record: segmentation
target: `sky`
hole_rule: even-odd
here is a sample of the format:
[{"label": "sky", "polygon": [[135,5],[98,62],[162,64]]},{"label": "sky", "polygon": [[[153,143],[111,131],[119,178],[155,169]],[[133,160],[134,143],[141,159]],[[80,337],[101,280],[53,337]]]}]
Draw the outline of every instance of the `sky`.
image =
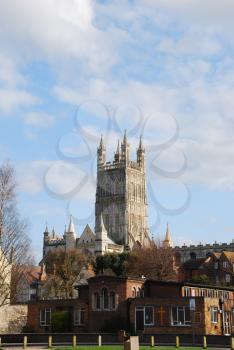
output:
[{"label": "sky", "polygon": [[117,1],[71,0],[0,0],[0,163],[9,160],[15,168],[18,187],[18,207],[21,215],[29,220],[29,233],[35,258],[39,261],[42,252],[43,232],[47,221],[49,229],[62,234],[71,214],[75,217],[78,237],[88,223],[93,229],[96,173],[96,149],[102,133],[106,145],[108,161],[112,161],[118,139],[122,139],[125,128],[131,145],[131,159],[136,159],[136,149],[141,133],[146,151],[149,216],[149,225],[152,236],[163,238],[168,221],[174,245],[232,241],[234,229],[234,139],[233,135],[234,119],[234,24],[233,20],[234,2],[230,0],[156,0]]}]

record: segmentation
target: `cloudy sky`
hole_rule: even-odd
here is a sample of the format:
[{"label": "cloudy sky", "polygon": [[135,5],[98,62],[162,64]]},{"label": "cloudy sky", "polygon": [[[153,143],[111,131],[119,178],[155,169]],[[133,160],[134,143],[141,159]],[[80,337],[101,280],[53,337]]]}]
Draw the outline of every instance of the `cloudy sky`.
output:
[{"label": "cloudy sky", "polygon": [[147,166],[149,217],[149,226],[154,237],[163,236],[168,221],[173,239],[177,244],[221,241],[231,242],[234,231],[234,139],[233,135],[234,113],[234,25],[233,18],[234,4],[232,0],[147,0],[130,1],[54,0],[0,0],[0,162],[9,159],[15,167],[17,175],[19,208],[23,216],[30,218],[30,232],[36,257],[40,258],[43,233],[46,220],[50,229],[54,226],[56,232],[63,233],[70,212],[76,219],[78,235],[88,222],[93,228],[95,189],[95,151],[102,132],[107,146],[107,157],[111,162],[116,144],[126,128],[131,146],[133,160],[140,134],[142,134],[147,154]]}]

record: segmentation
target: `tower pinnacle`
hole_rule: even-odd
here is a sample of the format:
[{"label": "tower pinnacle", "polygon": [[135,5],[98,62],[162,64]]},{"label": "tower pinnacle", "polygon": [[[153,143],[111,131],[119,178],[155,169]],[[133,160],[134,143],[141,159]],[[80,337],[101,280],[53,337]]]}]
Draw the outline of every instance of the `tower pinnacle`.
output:
[{"label": "tower pinnacle", "polygon": [[163,242],[163,247],[168,248],[173,246],[173,243],[171,239],[171,236],[169,228],[169,224],[167,222],[167,226],[165,238]]},{"label": "tower pinnacle", "polygon": [[142,139],[142,135],[140,136],[139,145],[137,151],[137,162],[140,167],[144,168],[145,158],[145,149],[143,147]]},{"label": "tower pinnacle", "polygon": [[106,160],[105,152],[105,148],[102,135],[101,136],[100,143],[98,148],[97,149],[97,166],[98,168],[104,165]]}]

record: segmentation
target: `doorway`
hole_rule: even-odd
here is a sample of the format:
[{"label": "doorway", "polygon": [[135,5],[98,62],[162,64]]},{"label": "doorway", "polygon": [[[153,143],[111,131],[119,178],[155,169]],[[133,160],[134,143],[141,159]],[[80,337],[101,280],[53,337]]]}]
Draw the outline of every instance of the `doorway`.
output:
[{"label": "doorway", "polygon": [[142,307],[138,307],[136,308],[135,319],[135,327],[136,331],[143,331],[144,329],[144,308]]}]

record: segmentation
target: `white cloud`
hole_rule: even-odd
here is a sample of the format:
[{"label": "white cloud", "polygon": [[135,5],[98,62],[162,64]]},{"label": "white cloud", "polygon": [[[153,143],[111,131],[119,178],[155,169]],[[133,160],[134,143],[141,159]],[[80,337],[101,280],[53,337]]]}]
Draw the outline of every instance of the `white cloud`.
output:
[{"label": "white cloud", "polygon": [[0,89],[0,110],[5,113],[9,113],[13,111],[14,109],[22,107],[30,107],[40,103],[40,99],[38,97],[34,96],[28,92],[20,89],[7,89],[4,88]]},{"label": "white cloud", "polygon": [[173,15],[175,18],[179,18],[182,22],[198,24],[204,26],[209,26],[216,27],[220,26],[225,27],[229,25],[233,26],[233,19],[232,14],[234,10],[234,6],[233,1],[229,0],[224,0],[221,2],[218,0],[206,0],[205,4],[203,0],[174,0],[173,2],[169,0],[140,0],[141,6],[152,6],[152,8],[164,10],[168,13]]},{"label": "white cloud", "polygon": [[43,177],[46,170],[51,165],[51,161],[39,160],[35,161],[20,164],[17,168],[17,175],[19,187],[20,191],[27,193],[34,194],[41,192],[43,189]]},{"label": "white cloud", "polygon": [[25,114],[23,118],[26,125],[33,126],[31,127],[47,128],[53,125],[55,121],[55,117],[47,113],[35,112],[30,112],[26,114]]},{"label": "white cloud", "polygon": [[85,173],[86,172],[76,165],[62,161],[57,160],[53,161],[39,160],[21,164],[17,169],[19,187],[22,192],[34,194],[46,191],[49,196],[59,198],[64,200],[71,199],[78,194],[81,200],[86,200],[90,195],[90,188],[93,187],[93,177]]},{"label": "white cloud", "polygon": [[77,67],[77,63],[83,67],[83,73],[85,69],[88,75],[94,72],[96,75],[104,73],[119,60],[118,53],[118,48],[127,38],[127,34],[120,29],[114,27],[104,31],[97,28],[94,24],[94,2],[90,0],[85,1],[79,0],[68,1],[64,0],[53,0],[49,1],[43,0],[39,2],[35,0],[28,1],[24,0],[20,3],[16,0],[11,0],[7,2],[1,2],[1,12],[0,16],[1,26],[0,41],[1,45],[13,55],[23,58],[26,61],[40,58],[53,64],[53,68],[57,67],[65,67],[65,69],[58,69],[56,74],[64,76],[71,71],[81,72]]},{"label": "white cloud", "polygon": [[9,55],[3,54],[3,52],[0,52],[0,68],[1,66],[0,75],[0,83],[5,85],[6,87],[10,88],[10,87],[14,88],[19,85],[24,86],[27,80],[25,76],[21,73],[19,72],[18,68],[18,64],[17,60]]}]

